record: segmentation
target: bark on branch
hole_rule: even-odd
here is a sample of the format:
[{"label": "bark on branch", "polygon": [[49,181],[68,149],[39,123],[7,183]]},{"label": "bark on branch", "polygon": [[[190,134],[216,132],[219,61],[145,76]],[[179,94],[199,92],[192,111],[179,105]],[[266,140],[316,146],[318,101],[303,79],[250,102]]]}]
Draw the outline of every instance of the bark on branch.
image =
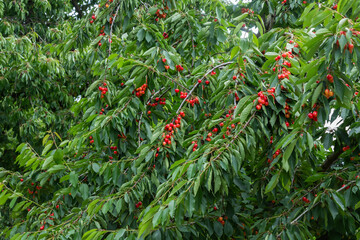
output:
[{"label": "bark on branch", "polygon": [[326,171],[330,168],[333,163],[337,161],[342,152],[340,149],[338,152],[336,152],[329,156],[328,157],[325,162],[321,165],[322,171]]}]

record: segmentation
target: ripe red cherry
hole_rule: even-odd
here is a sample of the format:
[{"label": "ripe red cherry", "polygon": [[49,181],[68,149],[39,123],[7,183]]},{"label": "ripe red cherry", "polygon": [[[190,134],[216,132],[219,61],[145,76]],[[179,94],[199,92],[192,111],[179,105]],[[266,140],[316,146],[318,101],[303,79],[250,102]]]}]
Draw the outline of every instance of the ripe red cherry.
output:
[{"label": "ripe red cherry", "polygon": [[202,80],[200,79],[199,78],[198,83],[201,84]]},{"label": "ripe red cherry", "polygon": [[150,115],[151,113],[151,111],[148,111],[147,114]]},{"label": "ripe red cherry", "polygon": [[56,205],[56,209],[59,209],[59,205]]},{"label": "ripe red cherry", "polygon": [[100,42],[99,41],[98,46],[101,46],[103,44]]},{"label": "ripe red cherry", "polygon": [[210,81],[208,80],[206,80],[205,83],[207,85],[209,85]]},{"label": "ripe red cherry", "polygon": [[330,83],[333,83],[333,76],[330,74],[329,73],[326,77]]},{"label": "ripe red cherry", "polygon": [[117,155],[119,153],[116,151],[114,151],[114,154]]},{"label": "ripe red cherry", "polygon": [[234,74],[233,79],[234,80],[238,79],[237,78]]},{"label": "ripe red cherry", "polygon": [[163,57],[162,62],[165,63],[166,61],[165,57],[164,59]]},{"label": "ripe red cherry", "polygon": [[351,42],[348,46],[349,52],[352,53],[354,48],[354,46]]},{"label": "ripe red cherry", "polygon": [[315,119],[318,115],[318,112],[317,111],[313,111],[312,115],[313,113],[313,117],[315,117]]},{"label": "ripe red cherry", "polygon": [[40,230],[44,230],[45,226],[43,224],[40,228]]},{"label": "ripe red cherry", "polygon": [[256,109],[259,110],[261,109],[261,105],[259,103],[257,106],[256,104]]},{"label": "ripe red cherry", "polygon": [[92,15],[92,19],[95,20],[96,18],[96,16],[94,15]]},{"label": "ripe red cherry", "polygon": [[289,122],[287,122],[285,123],[288,128],[289,126]]},{"label": "ripe red cherry", "polygon": [[93,24],[94,21],[92,20],[90,20],[90,24]]},{"label": "ripe red cherry", "polygon": [[311,120],[312,119],[314,118],[313,113],[309,113],[308,116]]},{"label": "ripe red cherry", "polygon": [[217,209],[217,207],[215,205],[213,209],[214,209],[215,212]]},{"label": "ripe red cherry", "polygon": [[301,199],[305,202],[308,200],[306,199],[308,198],[304,197]]},{"label": "ripe red cherry", "polygon": [[179,93],[179,89],[175,89],[175,93]]}]

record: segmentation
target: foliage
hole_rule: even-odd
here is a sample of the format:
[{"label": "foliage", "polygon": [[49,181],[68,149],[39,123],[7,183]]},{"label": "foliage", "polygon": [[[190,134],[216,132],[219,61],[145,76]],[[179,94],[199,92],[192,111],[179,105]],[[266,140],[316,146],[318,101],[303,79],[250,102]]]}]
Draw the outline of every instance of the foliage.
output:
[{"label": "foliage", "polygon": [[[360,22],[356,17],[360,9],[360,1],[325,1],[253,1],[248,4],[235,5],[220,0],[206,1],[200,0],[164,1],[103,1],[82,18],[68,19],[54,28],[47,29],[47,40],[39,43],[36,31],[20,37],[13,33],[1,39],[3,48],[7,51],[17,42],[24,42],[1,62],[15,67],[4,69],[4,78],[13,84],[21,77],[22,91],[46,105],[45,109],[52,108],[49,97],[57,103],[67,102],[53,107],[54,113],[71,111],[71,118],[49,118],[46,125],[33,130],[42,139],[40,148],[24,142],[16,148],[19,171],[0,169],[1,234],[6,239],[216,239],[338,239],[345,237],[351,239],[360,238],[359,144],[360,132],[359,110]],[[21,118],[34,115],[37,109],[20,95],[4,105],[20,109],[22,103],[29,109],[5,124],[15,124]],[[329,128],[327,123],[342,118],[338,128]],[[30,60],[31,72],[26,72],[27,60],[20,60],[22,56]],[[58,134],[56,119],[64,121]],[[27,88],[30,81],[43,89]],[[71,99],[80,94],[82,98],[77,103]],[[259,28],[258,34],[252,32],[252,26]]]}]

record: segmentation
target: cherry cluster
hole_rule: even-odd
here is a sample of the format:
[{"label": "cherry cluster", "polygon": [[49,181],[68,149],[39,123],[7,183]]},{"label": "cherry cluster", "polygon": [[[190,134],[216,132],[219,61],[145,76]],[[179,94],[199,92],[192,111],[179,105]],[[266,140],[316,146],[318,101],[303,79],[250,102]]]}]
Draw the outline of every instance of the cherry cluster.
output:
[{"label": "cherry cluster", "polygon": [[273,159],[275,159],[281,152],[281,151],[279,148],[273,155]]},{"label": "cherry cluster", "polygon": [[166,124],[165,129],[167,132],[167,134],[164,133],[163,136],[164,139],[162,145],[165,146],[168,144],[169,146],[171,143],[171,138],[174,133],[174,129],[179,128],[180,128],[180,124],[182,117],[185,117],[185,113],[184,112],[180,112],[178,116],[173,123]]},{"label": "cherry cluster", "polygon": [[333,76],[330,74],[329,73],[326,77],[329,82],[332,83],[334,82]]},{"label": "cherry cluster", "polygon": [[318,112],[316,111],[312,111],[314,112],[310,112],[308,115],[309,118],[316,122],[317,120],[318,122],[317,115],[318,117]]},{"label": "cherry cluster", "polygon": [[118,154],[117,150],[117,146],[111,146],[110,149],[115,151],[113,152],[116,156]]},{"label": "cherry cluster", "polygon": [[[165,13],[163,8],[159,9],[158,8],[155,14],[157,17],[155,20],[158,21],[159,19],[157,18],[162,18],[160,19],[166,18],[167,14]],[[166,5],[165,9],[169,9]]]},{"label": "cherry cluster", "polygon": [[[220,217],[216,220],[219,222],[224,226],[225,222],[223,217]],[[224,218],[227,219],[227,217]]]},{"label": "cherry cluster", "polygon": [[137,208],[141,207],[142,206],[142,202],[140,201],[134,206]]},{"label": "cherry cluster", "polygon": [[286,0],[284,0],[280,3],[283,4],[284,4],[288,1]]},{"label": "cherry cluster", "polygon": [[179,72],[184,70],[184,69],[181,65],[177,65],[175,66],[177,71],[179,71]]},{"label": "cherry cluster", "polygon": [[237,92],[234,93],[236,101],[239,101],[240,99],[237,93]]},{"label": "cherry cluster", "polygon": [[241,10],[242,14],[244,13],[248,13],[251,14],[249,13],[253,14],[255,12],[248,8],[242,8]]},{"label": "cherry cluster", "polygon": [[[37,194],[38,192],[36,191],[42,189],[42,187],[40,186],[36,186],[36,190],[34,191],[33,191],[28,188],[28,193],[31,194]],[[32,186],[34,186],[34,183],[31,183]]]},{"label": "cherry cluster", "polygon": [[326,89],[325,88],[324,94],[327,99],[328,99],[334,95],[334,92],[332,90]]},{"label": "cherry cluster", "polygon": [[343,147],[342,149],[344,152],[350,149],[350,146],[345,146],[347,147]]},{"label": "cherry cluster", "polygon": [[268,106],[269,105],[267,95],[266,97],[263,93],[263,91],[259,91],[261,92],[258,92],[258,104],[256,105],[256,109],[259,110],[261,109],[262,105]]},{"label": "cherry cluster", "polygon": [[94,142],[93,137],[91,136],[89,136],[90,142],[90,144],[93,144]]},{"label": "cherry cluster", "polygon": [[[352,53],[354,48],[354,44],[353,46],[352,42],[348,43],[346,43],[344,47],[344,50],[348,49],[350,53]],[[356,36],[356,35],[360,34],[360,32],[358,31],[354,31],[354,29],[352,29],[352,34]],[[346,32],[344,31],[340,31],[340,36],[342,35],[346,36]],[[338,39],[336,43],[337,47],[339,47],[340,46],[339,41]]]},{"label": "cherry cluster", "polygon": [[101,98],[104,98],[104,95],[108,92],[108,88],[104,86],[108,86],[107,85],[104,81],[103,86],[105,87],[99,86],[99,88],[98,88],[101,93]]},{"label": "cherry cluster", "polygon": [[274,143],[273,142],[273,136],[271,136],[270,139],[270,144]]},{"label": "cherry cluster", "polygon": [[180,92],[180,97],[181,99],[185,99],[186,98],[188,93],[186,92]]},{"label": "cherry cluster", "polygon": [[[360,31],[357,31],[352,28],[348,29],[352,32],[352,35],[356,36],[360,35]],[[356,19],[355,18],[355,20],[356,20]]]},{"label": "cherry cluster", "polygon": [[92,18],[90,21],[91,25],[96,19],[96,17],[94,13],[91,18]]},{"label": "cherry cluster", "polygon": [[310,203],[310,199],[309,201],[305,196],[301,199],[306,203]]},{"label": "cherry cluster", "polygon": [[158,104],[163,105],[167,104],[166,103],[166,98],[160,98],[159,97],[155,98],[155,100],[156,102],[151,103],[150,101],[148,104],[148,106],[152,107],[156,107]]},{"label": "cherry cluster", "polygon": [[290,118],[291,115],[290,110],[291,108],[290,107],[287,103],[286,101],[285,106],[285,118]]},{"label": "cherry cluster", "polygon": [[198,146],[197,141],[192,141],[192,144],[194,144],[193,147],[193,151],[196,151]]},{"label": "cherry cluster", "polygon": [[169,36],[165,31],[163,34],[164,39],[167,39]]},{"label": "cherry cluster", "polygon": [[144,84],[140,87],[135,90],[136,92],[136,96],[139,97],[140,97],[145,94],[146,88],[147,88],[147,84],[146,83]]},{"label": "cherry cluster", "polygon": [[198,97],[194,97],[196,98],[189,100],[188,98],[186,101],[191,104],[191,105],[193,108],[195,104],[199,104],[199,100]]}]

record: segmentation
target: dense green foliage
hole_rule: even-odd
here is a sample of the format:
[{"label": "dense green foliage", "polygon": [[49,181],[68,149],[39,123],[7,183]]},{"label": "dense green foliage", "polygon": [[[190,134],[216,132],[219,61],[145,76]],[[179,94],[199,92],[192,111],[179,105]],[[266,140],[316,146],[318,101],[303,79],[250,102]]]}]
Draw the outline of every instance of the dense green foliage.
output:
[{"label": "dense green foliage", "polygon": [[[249,3],[235,5],[227,1],[181,0],[148,1],[132,0],[84,1],[29,1],[2,1],[0,4],[0,67],[0,112],[2,135],[0,142],[2,156],[0,174],[0,236],[6,239],[266,239],[360,239],[360,167],[360,94],[360,22],[357,18],[360,11],[360,2],[355,0],[303,1],[298,0],[270,1],[254,0]],[[328,123],[342,118],[337,128],[328,127]],[[16,155],[16,167],[12,162]]]}]

